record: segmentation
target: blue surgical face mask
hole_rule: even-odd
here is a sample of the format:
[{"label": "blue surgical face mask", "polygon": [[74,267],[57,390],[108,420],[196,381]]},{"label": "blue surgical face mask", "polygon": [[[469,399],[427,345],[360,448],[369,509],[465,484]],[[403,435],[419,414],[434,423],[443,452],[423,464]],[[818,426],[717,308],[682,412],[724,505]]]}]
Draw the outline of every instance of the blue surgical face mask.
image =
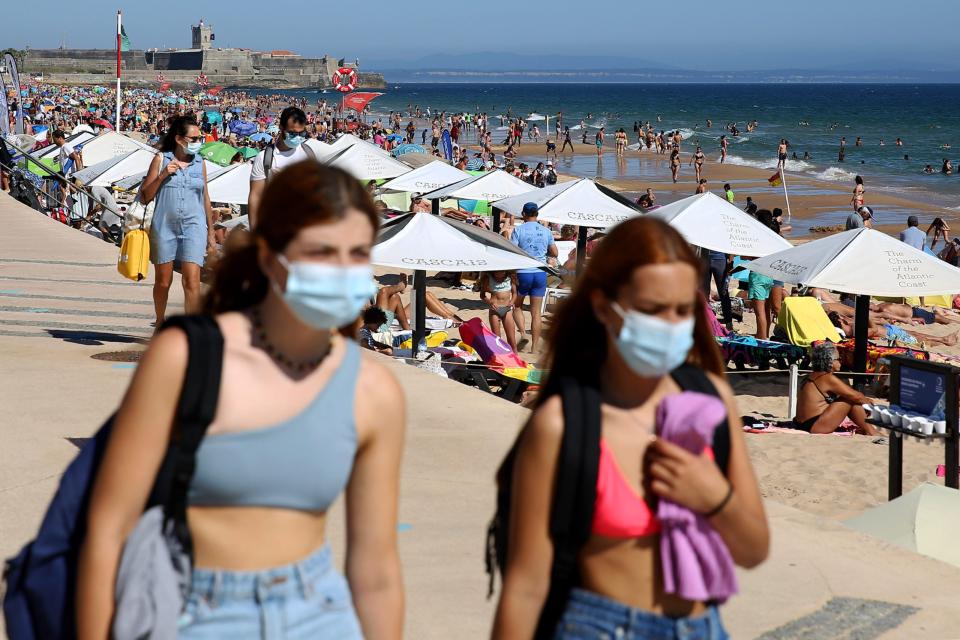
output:
[{"label": "blue surgical face mask", "polygon": [[368,264],[347,266],[301,261],[290,262],[280,254],[278,259],[288,271],[285,289],[281,292],[276,282],[272,283],[274,288],[302,323],[315,329],[334,329],[347,325],[356,319],[368,301],[377,292],[372,266]]},{"label": "blue surgical face mask", "polygon": [[632,310],[625,311],[616,302],[611,307],[623,318],[623,324],[615,342],[619,353],[634,372],[641,377],[659,377],[667,374],[686,361],[688,353],[693,344],[694,317],[690,317],[679,322],[669,322],[658,317]]},{"label": "blue surgical face mask", "polygon": [[200,153],[203,143],[198,141],[199,142],[189,142],[186,146],[186,152],[191,155],[195,155]]},{"label": "blue surgical face mask", "polygon": [[301,145],[306,140],[306,136],[302,133],[291,133],[287,132],[289,133],[285,133],[284,140],[285,145],[292,148],[295,148]]}]

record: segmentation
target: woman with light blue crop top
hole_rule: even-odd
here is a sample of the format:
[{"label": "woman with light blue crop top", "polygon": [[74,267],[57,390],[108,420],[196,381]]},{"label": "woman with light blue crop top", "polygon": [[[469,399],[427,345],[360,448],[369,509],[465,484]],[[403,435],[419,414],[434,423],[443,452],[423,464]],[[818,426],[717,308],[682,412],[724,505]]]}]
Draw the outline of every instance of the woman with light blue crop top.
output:
[{"label": "woman with light blue crop top", "polygon": [[213,212],[208,193],[206,169],[200,153],[204,138],[195,120],[190,115],[172,118],[160,146],[161,153],[155,157],[149,168],[140,193],[143,204],[156,201],[150,229],[151,261],[155,266],[155,280],[153,294],[157,325],[163,324],[169,291],[172,284],[175,260],[180,263],[186,313],[197,313],[200,308],[200,272],[209,248],[215,244],[213,232]]},{"label": "woman with light blue crop top", "polygon": [[[214,316],[225,339],[222,378],[216,414],[198,450],[188,497],[188,522],[195,555],[191,591],[178,623],[180,639],[398,639],[402,635],[404,599],[397,542],[397,509],[405,409],[399,385],[383,365],[362,355],[352,336],[358,314],[375,291],[370,255],[378,223],[377,210],[366,191],[346,172],[305,161],[278,174],[265,189],[258,226],[245,243],[237,243],[220,262],[204,310]],[[178,328],[159,331],[138,367],[119,413],[93,490],[77,588],[79,640],[108,638],[114,610],[114,583],[123,544],[144,508],[169,439],[187,361],[186,335]],[[342,493],[346,508],[346,576],[338,573],[327,542],[327,512]]]}]

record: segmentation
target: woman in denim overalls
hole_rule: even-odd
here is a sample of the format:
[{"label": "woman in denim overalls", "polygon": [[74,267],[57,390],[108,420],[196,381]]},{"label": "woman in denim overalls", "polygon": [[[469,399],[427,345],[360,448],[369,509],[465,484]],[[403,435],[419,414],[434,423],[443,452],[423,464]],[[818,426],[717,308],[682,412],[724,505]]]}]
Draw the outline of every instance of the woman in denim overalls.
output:
[{"label": "woman in denim overalls", "polygon": [[156,203],[150,230],[151,258],[156,270],[153,294],[158,327],[163,322],[174,269],[174,261],[180,261],[186,313],[199,311],[200,289],[200,272],[207,252],[214,242],[212,235],[212,209],[206,186],[207,179],[205,167],[199,152],[203,142],[203,137],[195,120],[189,116],[179,116],[171,121],[161,144],[161,153],[152,162],[142,188],[141,198],[145,205],[155,199]]}]

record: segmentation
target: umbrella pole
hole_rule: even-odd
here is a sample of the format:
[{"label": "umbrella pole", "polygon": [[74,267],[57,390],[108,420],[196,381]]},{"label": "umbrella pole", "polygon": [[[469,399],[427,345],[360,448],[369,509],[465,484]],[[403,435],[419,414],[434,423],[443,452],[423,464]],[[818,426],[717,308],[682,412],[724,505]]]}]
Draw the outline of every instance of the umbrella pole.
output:
[{"label": "umbrella pole", "polygon": [[[855,337],[854,360],[854,371],[858,373],[864,373],[866,370],[869,321],[869,308],[870,296],[864,295],[858,295],[856,298],[855,315],[855,326],[854,331]],[[862,387],[864,379],[860,378],[856,383],[857,387]]]},{"label": "umbrella pole", "polygon": [[414,275],[415,307],[415,318],[412,349],[414,357],[419,353],[421,342],[425,341],[426,329],[425,325],[426,307],[426,272],[422,270],[415,270]]},{"label": "umbrella pole", "polygon": [[501,221],[501,214],[499,209],[493,206],[492,211],[492,221],[493,229],[492,229],[494,233],[500,233]]},{"label": "umbrella pole", "polygon": [[587,228],[579,225],[577,239],[576,272],[577,278],[581,274],[586,257],[587,233]]}]

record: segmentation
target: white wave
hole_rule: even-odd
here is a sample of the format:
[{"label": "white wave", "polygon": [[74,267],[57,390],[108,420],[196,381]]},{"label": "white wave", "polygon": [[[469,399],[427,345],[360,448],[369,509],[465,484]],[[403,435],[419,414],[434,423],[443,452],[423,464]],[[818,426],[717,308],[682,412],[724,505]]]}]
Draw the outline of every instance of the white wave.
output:
[{"label": "white wave", "polygon": [[824,170],[819,172],[809,171],[808,175],[821,180],[840,182],[852,182],[857,174],[838,167],[831,166]]},{"label": "white wave", "polygon": [[[747,159],[734,155],[728,155],[726,161],[731,164],[746,166],[762,169],[777,169],[777,160],[773,158],[766,160],[755,160]],[[785,166],[787,171],[807,171],[814,168],[814,165],[801,160],[796,160],[788,159]]]}]

